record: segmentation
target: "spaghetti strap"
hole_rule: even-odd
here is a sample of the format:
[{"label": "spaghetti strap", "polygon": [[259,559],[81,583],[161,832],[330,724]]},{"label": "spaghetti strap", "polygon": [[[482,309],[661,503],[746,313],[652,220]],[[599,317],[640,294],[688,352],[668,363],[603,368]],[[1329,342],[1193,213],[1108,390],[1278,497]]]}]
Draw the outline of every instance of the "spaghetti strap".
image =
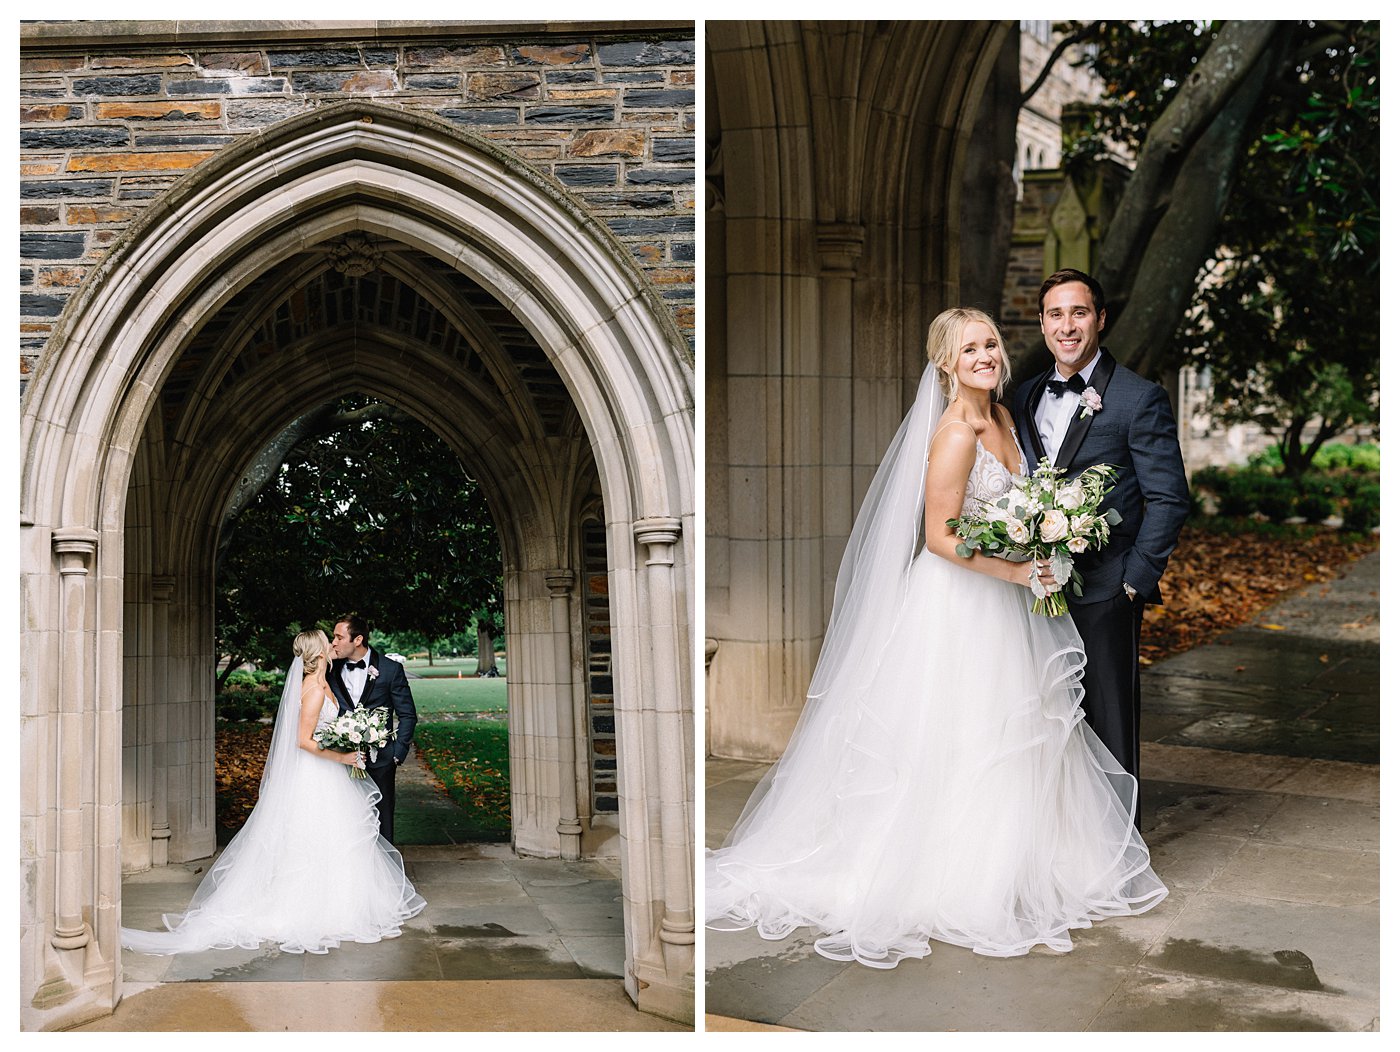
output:
[{"label": "spaghetti strap", "polygon": [[956,418],[952,418],[941,424],[935,431],[930,442],[930,446],[932,442],[942,430],[951,424],[958,423],[968,427],[974,431],[975,438],[977,433],[975,428],[967,421]]}]

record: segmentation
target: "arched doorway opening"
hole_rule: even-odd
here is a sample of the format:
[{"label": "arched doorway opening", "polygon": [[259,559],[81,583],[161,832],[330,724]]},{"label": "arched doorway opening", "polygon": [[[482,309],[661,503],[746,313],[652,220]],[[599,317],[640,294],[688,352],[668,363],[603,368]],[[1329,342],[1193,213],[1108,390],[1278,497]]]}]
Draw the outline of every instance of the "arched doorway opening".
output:
[{"label": "arched doorway opening", "polygon": [[[122,870],[212,850],[212,555],[222,511],[251,460],[306,406],[305,390],[342,394],[367,387],[422,420],[478,471],[502,530],[508,641],[521,674],[512,689],[513,843],[522,854],[615,853],[622,861],[627,990],[644,1008],[684,1016],[693,986],[689,569],[693,562],[693,379],[678,332],[626,253],[558,188],[499,149],[431,119],[388,107],[353,102],[310,112],[224,150],[149,210],[89,277],[61,320],[25,401],[22,420],[26,727],[36,746],[24,770],[32,893],[23,918],[24,1000],[36,1026],[68,1025],[112,1008],[121,993],[116,943]],[[601,510],[605,539],[617,777],[615,818],[593,809],[589,775],[580,537]]]}]

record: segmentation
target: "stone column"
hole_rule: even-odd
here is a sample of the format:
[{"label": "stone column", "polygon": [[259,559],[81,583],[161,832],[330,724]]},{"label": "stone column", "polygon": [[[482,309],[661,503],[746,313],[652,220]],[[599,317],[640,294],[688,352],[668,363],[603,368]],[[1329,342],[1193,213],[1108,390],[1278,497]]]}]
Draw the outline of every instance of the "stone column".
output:
[{"label": "stone column", "polygon": [[678,636],[675,612],[674,547],[680,536],[680,519],[656,517],[633,522],[634,537],[647,548],[646,571],[648,603],[649,647],[653,673],[651,685],[654,695],[656,768],[660,775],[663,890],[663,913],[659,935],[669,973],[693,964],[695,933],[692,873],[692,834],[689,819],[683,701],[678,656],[684,643]]},{"label": "stone column", "polygon": [[153,605],[153,641],[151,659],[154,665],[152,700],[154,715],[151,725],[152,735],[152,775],[151,862],[153,866],[166,866],[169,860],[168,848],[171,835],[167,773],[169,728],[168,709],[171,686],[169,634],[170,603],[175,583],[173,575],[154,575],[151,580],[151,594]]},{"label": "stone column", "polygon": [[573,572],[566,569],[546,572],[545,581],[550,593],[550,614],[553,643],[556,688],[560,818],[558,824],[561,857],[566,860],[578,860],[581,856],[582,827],[578,812],[578,796],[576,766],[574,695],[574,680],[571,657],[570,597],[575,581]]},{"label": "stone column", "polygon": [[52,946],[59,950],[76,950],[88,945],[92,935],[82,916],[85,858],[83,834],[84,774],[97,760],[93,753],[93,743],[85,730],[92,717],[88,687],[91,642],[87,628],[87,577],[97,549],[98,532],[85,527],[66,527],[53,531],[53,547],[59,563],[61,644],[58,707],[56,803],[58,815],[57,852],[55,862],[55,910]]}]

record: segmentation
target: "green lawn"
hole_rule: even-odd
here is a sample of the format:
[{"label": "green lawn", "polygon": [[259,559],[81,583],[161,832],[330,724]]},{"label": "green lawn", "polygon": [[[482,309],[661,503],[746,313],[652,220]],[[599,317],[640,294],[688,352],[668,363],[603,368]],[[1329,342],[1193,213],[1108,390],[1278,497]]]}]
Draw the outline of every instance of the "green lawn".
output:
[{"label": "green lawn", "polygon": [[424,716],[442,713],[497,711],[503,712],[506,708],[506,680],[502,678],[484,679],[464,678],[460,679],[424,679],[410,680],[409,684],[417,710]]},{"label": "green lawn", "polygon": [[473,831],[492,838],[508,836],[510,828],[510,807],[507,728],[505,721],[487,720],[419,723],[413,740],[422,758],[441,781],[454,801],[462,808],[467,823]]},{"label": "green lawn", "polygon": [[[425,658],[410,658],[404,662],[405,669],[420,676],[431,678],[455,678],[460,670],[463,677],[474,677],[477,669],[477,659],[473,657],[452,658],[437,656],[431,666]],[[507,668],[505,658],[498,655],[497,664],[503,678]]]}]

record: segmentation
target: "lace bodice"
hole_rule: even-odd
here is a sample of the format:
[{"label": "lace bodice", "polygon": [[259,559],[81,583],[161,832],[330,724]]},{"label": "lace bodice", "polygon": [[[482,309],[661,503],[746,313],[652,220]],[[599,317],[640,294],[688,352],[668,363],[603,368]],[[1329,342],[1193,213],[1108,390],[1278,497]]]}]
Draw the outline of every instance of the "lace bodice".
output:
[{"label": "lace bodice", "polygon": [[329,694],[323,697],[323,703],[317,721],[317,728],[329,725],[337,716],[339,712],[339,705],[335,698]]},{"label": "lace bodice", "polygon": [[[985,448],[979,439],[976,444],[976,456],[969,476],[962,507],[962,516],[978,516],[982,513],[985,502],[996,500],[1006,493],[1011,485],[1013,476],[993,453]],[[1018,470],[1021,475],[1026,474],[1027,470],[1024,455],[1020,453],[1018,444]]]}]

